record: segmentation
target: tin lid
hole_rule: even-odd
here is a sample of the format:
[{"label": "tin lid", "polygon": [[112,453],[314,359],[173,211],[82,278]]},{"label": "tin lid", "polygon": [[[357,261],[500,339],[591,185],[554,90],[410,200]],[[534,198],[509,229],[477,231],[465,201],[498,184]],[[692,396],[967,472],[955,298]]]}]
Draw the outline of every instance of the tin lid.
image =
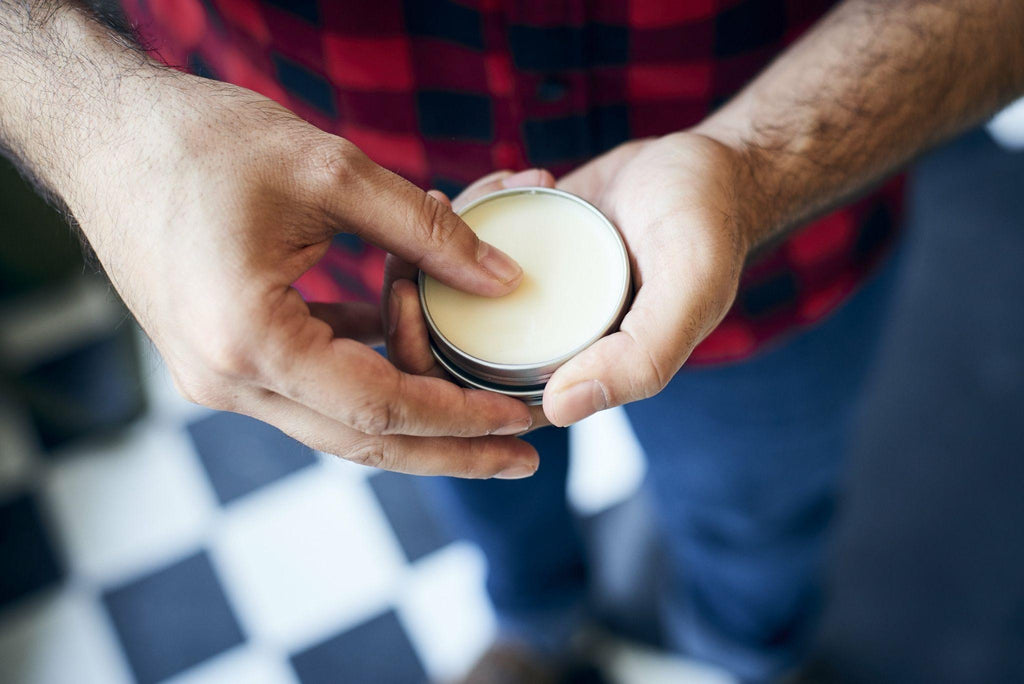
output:
[{"label": "tin lid", "polygon": [[433,344],[435,354],[445,367],[458,369],[452,374],[477,387],[462,376],[468,376],[485,384],[503,387],[508,391],[490,387],[482,387],[514,395],[516,387],[528,392],[544,384],[561,365],[616,328],[624,314],[631,292],[630,264],[624,241],[616,228],[596,207],[577,196],[561,190],[539,187],[506,189],[480,197],[458,212],[463,215],[483,204],[511,196],[524,195],[548,195],[573,202],[590,212],[614,239],[621,264],[622,283],[617,292],[617,300],[603,325],[592,335],[565,353],[539,362],[515,364],[493,362],[468,353],[457,346],[440,331],[430,312],[425,291],[426,274],[419,273],[419,292],[421,306]]}]

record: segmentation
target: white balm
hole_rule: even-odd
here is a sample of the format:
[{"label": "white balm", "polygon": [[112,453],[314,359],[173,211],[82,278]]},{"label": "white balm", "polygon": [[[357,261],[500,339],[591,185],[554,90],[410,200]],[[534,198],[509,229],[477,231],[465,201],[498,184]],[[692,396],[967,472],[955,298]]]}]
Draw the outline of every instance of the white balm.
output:
[{"label": "white balm", "polygon": [[507,393],[539,398],[539,390],[558,366],[616,327],[629,293],[629,266],[624,245],[616,229],[596,208],[570,193],[543,188],[505,190],[479,199],[460,212],[463,219],[481,239],[509,254],[524,269],[523,281],[513,293],[497,299],[473,295],[453,289],[428,276],[421,276],[421,299],[439,361],[466,383],[503,391],[497,384],[521,389]]}]

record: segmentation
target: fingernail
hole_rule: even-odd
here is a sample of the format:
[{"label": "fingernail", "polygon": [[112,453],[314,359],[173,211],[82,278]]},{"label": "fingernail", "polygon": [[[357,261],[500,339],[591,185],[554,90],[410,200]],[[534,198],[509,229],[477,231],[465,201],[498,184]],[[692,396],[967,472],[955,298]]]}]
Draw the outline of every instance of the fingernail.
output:
[{"label": "fingernail", "polygon": [[555,413],[561,426],[570,425],[608,407],[607,395],[601,383],[595,379],[581,382],[569,388],[558,393],[555,398],[556,406]]},{"label": "fingernail", "polygon": [[392,283],[389,296],[388,329],[388,337],[393,336],[397,328],[400,312],[400,299],[397,294],[395,288],[396,283]]},{"label": "fingernail", "polygon": [[477,254],[478,263],[500,281],[507,284],[517,281],[522,275],[522,268],[507,255],[485,242],[480,241]]},{"label": "fingernail", "polygon": [[505,436],[518,434],[524,432],[530,428],[532,424],[532,418],[528,418],[519,420],[504,426],[492,432],[493,435],[500,436]]},{"label": "fingernail", "polygon": [[528,184],[535,185],[540,182],[540,169],[531,168],[514,174],[501,179],[501,185],[505,187],[515,187]]},{"label": "fingernail", "polygon": [[532,476],[537,471],[537,466],[530,462],[522,462],[513,465],[492,476],[496,479],[512,480],[521,479]]}]

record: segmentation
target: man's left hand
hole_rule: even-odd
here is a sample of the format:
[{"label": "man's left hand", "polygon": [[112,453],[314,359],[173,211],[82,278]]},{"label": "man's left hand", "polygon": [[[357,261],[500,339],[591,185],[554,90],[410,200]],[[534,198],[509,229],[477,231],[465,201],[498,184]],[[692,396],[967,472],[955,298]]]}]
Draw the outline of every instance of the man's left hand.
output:
[{"label": "man's left hand", "polygon": [[593,202],[616,224],[625,239],[631,258],[636,295],[617,332],[605,337],[563,365],[549,381],[544,395],[544,412],[553,425],[570,425],[600,410],[650,397],[661,391],[682,366],[696,345],[716,327],[730,308],[737,290],[739,277],[750,246],[746,234],[748,219],[741,185],[746,175],[743,160],[730,148],[710,138],[690,133],[679,133],[657,139],[625,143],[561,179],[557,186]]}]

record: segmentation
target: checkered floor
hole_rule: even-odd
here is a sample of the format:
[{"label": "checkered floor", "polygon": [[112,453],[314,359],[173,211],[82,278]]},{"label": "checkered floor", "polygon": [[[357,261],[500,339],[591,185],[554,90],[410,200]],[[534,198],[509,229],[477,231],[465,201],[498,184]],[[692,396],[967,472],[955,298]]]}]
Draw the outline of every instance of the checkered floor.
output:
[{"label": "checkered floor", "polygon": [[[419,494],[415,478],[374,471],[314,452],[263,424],[237,415],[204,411],[178,398],[157,359],[148,359],[151,414],[119,436],[47,452],[35,443],[18,407],[0,401],[0,540],[0,682],[47,682],[410,682],[451,679],[463,672],[494,636],[495,618],[483,588],[485,561],[476,547],[447,535]],[[617,439],[623,444],[606,468],[575,469],[569,493],[579,511],[590,515],[632,495],[643,475],[643,463],[620,414],[610,413],[575,436],[578,450]],[[624,648],[614,667],[622,681],[722,681],[718,674],[695,665]]]}]

